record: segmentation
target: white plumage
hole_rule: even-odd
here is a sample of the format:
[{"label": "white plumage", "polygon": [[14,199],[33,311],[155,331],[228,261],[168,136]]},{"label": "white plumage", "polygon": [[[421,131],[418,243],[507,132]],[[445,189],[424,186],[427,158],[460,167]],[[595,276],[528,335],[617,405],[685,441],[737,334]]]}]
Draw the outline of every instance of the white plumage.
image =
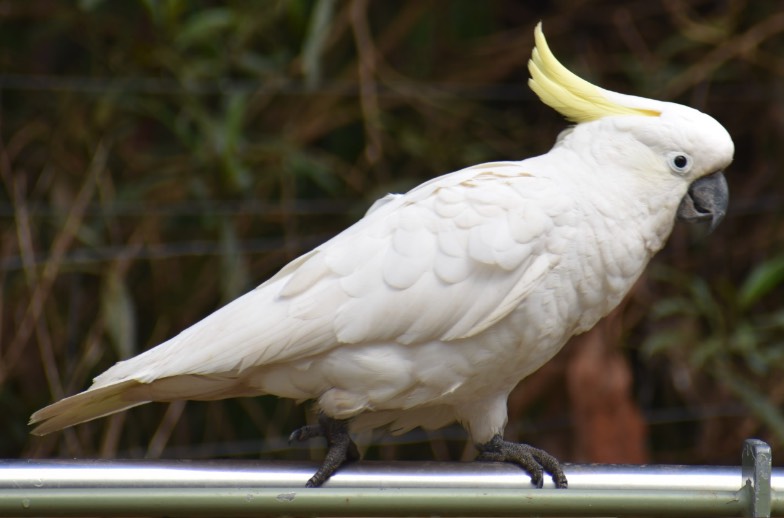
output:
[{"label": "white plumage", "polygon": [[[434,179],[402,195],[390,195],[377,202],[360,221],[326,243],[290,263],[268,281],[152,350],[117,364],[96,378],[90,389],[34,413],[35,433],[42,434],[150,401],[208,399],[269,394],[300,400],[316,400],[322,413],[337,419],[350,419],[353,430],[385,426],[398,433],[419,426],[435,428],[456,420],[466,426],[474,441],[481,444],[504,432],[507,396],[517,383],[551,358],[572,335],[588,330],[623,299],[655,252],[663,246],[691,183],[726,167],[732,159],[733,144],[725,129],[709,116],[683,106],[606,92],[558,68],[539,30],[532,68],[534,88],[543,100],[580,124],[564,132],[549,153],[522,161],[481,164]],[[673,152],[691,161],[687,171],[677,171],[671,159]],[[615,108],[608,111],[590,100],[592,95]],[[705,204],[694,203],[703,220]],[[576,102],[560,91],[576,91]],[[548,100],[551,91],[558,91],[558,101]]]}]

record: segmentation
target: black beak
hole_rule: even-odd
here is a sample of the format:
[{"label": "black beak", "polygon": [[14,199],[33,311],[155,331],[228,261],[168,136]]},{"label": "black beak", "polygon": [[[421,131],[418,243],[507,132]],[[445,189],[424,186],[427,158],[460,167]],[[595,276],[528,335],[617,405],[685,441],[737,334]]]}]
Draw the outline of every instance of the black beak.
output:
[{"label": "black beak", "polygon": [[678,218],[691,223],[709,221],[711,233],[725,217],[729,200],[728,186],[724,174],[720,171],[693,181],[681,202],[677,212]]}]

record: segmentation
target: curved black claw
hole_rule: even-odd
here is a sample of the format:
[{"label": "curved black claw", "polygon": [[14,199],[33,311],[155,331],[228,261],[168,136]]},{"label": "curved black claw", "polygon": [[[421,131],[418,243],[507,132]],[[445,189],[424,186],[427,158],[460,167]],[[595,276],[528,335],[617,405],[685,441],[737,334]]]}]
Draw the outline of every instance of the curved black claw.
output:
[{"label": "curved black claw", "polygon": [[319,425],[307,425],[293,431],[289,436],[288,441],[289,445],[295,441],[302,442],[308,440],[312,438],[324,436],[323,428]]},{"label": "curved black claw", "polygon": [[295,440],[302,441],[321,436],[326,437],[328,448],[327,453],[321,468],[306,482],[306,487],[319,487],[345,463],[358,460],[360,456],[357,447],[348,434],[348,422],[344,420],[336,420],[320,413],[318,425],[310,425],[295,430],[289,437],[289,443]]},{"label": "curved black claw", "polygon": [[530,445],[505,441],[500,435],[496,435],[488,442],[477,446],[480,452],[476,460],[513,463],[523,468],[531,477],[532,484],[539,488],[543,488],[543,472],[550,473],[556,488],[567,488],[567,480],[558,460],[543,450],[535,448]]}]

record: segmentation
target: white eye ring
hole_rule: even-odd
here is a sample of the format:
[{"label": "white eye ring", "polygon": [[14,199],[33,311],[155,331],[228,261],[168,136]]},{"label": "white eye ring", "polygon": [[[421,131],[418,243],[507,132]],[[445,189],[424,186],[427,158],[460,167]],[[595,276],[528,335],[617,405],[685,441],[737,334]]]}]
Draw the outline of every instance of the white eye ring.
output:
[{"label": "white eye ring", "polygon": [[681,152],[672,152],[668,154],[668,163],[671,169],[678,174],[685,174],[691,169],[693,161],[691,157],[687,153]]}]

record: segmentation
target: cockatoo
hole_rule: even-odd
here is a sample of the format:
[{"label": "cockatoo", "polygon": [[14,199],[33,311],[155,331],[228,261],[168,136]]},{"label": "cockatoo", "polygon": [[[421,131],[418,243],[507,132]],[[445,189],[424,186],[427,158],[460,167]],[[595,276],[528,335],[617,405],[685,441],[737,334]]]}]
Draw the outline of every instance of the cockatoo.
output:
[{"label": "cockatoo", "polygon": [[663,247],[677,218],[717,225],[725,214],[729,194],[722,171],[732,162],[734,147],[730,135],[714,118],[686,106],[612,92],[591,84],[566,69],[551,53],[539,23],[535,29],[535,47],[529,63],[530,86],[543,102],[576,124],[561,133],[549,153],[523,160],[485,163],[435,178],[401,195],[389,195],[375,203],[361,220],[319,247],[292,261],[266,282],[151,350],[118,363],[96,378],[90,388],[33,413],[34,434],[41,435],[152,401],[208,400],[269,394],[318,404],[319,422],[293,432],[292,440],[326,437],[328,449],[324,463],[307,484],[319,487],[345,462],[359,457],[349,433],[381,427],[398,434],[416,427],[434,429],[456,421],[467,429],[483,460],[516,463],[531,475],[533,485],[541,487],[545,471],[559,488],[568,484],[558,461],[542,450],[502,439],[507,419],[507,397],[518,382],[550,360],[572,336],[586,331],[621,302],[655,253]]}]

